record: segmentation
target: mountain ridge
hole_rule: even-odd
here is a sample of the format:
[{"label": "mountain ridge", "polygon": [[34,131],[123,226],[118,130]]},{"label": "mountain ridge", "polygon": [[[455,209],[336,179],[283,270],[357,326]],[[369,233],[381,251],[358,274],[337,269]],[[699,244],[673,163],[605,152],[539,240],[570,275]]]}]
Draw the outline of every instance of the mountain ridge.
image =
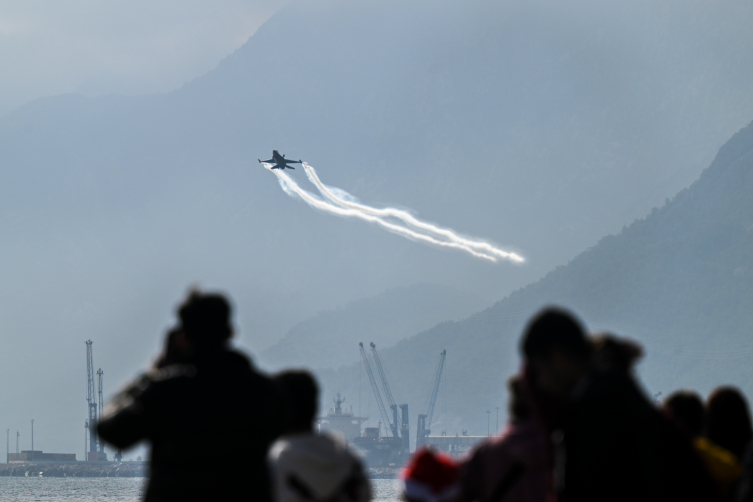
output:
[{"label": "mountain ridge", "polygon": [[355,300],[334,310],[323,311],[291,328],[279,341],[259,354],[259,360],[265,368],[312,366],[316,368],[335,368],[357,361],[359,357],[355,349],[358,342],[374,342],[380,347],[388,347],[417,332],[422,331],[442,321],[461,319],[477,311],[480,306],[486,303],[476,295],[464,292],[452,287],[433,284],[419,284],[405,287],[391,289],[372,297]]},{"label": "mountain ridge", "polygon": [[[484,429],[483,409],[504,404],[504,379],[519,368],[518,339],[527,320],[542,306],[554,304],[573,310],[594,331],[606,330],[637,339],[646,348],[647,356],[640,372],[651,393],[691,387],[705,393],[719,384],[737,384],[750,396],[753,392],[743,360],[753,354],[753,242],[753,122],[731,137],[697,181],[647,216],[631,224],[618,234],[607,236],[566,264],[553,270],[537,281],[517,290],[485,310],[461,322],[443,323],[381,351],[382,358],[400,382],[428,381],[433,354],[447,348],[447,365],[454,368],[456,381],[450,384],[451,411],[440,426],[454,429],[471,427],[478,434]],[[353,366],[336,371],[319,371],[327,391],[353,395],[357,369]],[[421,391],[411,386],[409,402],[421,402]]]}]

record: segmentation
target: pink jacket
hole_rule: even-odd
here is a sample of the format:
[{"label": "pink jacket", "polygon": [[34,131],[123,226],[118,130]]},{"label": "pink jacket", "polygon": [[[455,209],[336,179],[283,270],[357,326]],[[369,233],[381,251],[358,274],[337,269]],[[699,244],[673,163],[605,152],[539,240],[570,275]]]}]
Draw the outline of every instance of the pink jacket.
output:
[{"label": "pink jacket", "polygon": [[[460,477],[461,489],[461,500],[465,502],[477,501],[484,502],[546,502],[548,487],[547,447],[545,438],[537,423],[533,419],[510,423],[500,437],[493,438],[477,447],[462,464]],[[496,489],[500,483],[513,468],[518,472],[505,496],[498,500],[491,500]]]}]

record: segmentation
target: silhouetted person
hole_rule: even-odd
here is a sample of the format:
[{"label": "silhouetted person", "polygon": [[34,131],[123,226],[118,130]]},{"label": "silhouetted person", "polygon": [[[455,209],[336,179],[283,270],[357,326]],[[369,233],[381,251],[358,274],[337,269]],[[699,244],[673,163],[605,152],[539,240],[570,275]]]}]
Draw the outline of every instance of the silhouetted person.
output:
[{"label": "silhouetted person", "polygon": [[500,436],[485,442],[474,450],[470,457],[461,466],[460,480],[461,488],[461,500],[465,502],[545,502],[547,493],[548,475],[548,461],[546,440],[538,423],[534,420],[522,379],[514,376],[508,383],[509,397],[508,410],[510,421]]},{"label": "silhouetted person", "polygon": [[749,501],[753,500],[752,488],[753,478],[753,454],[751,450],[751,439],[753,434],[749,409],[744,395],[736,388],[729,386],[723,386],[715,389],[708,398],[706,406],[706,414],[707,418],[705,436],[709,441],[729,451],[739,465],[740,480],[725,495],[730,500],[736,497],[740,500]]},{"label": "silhouetted person", "polygon": [[561,413],[543,420],[552,429],[553,466],[554,482],[560,499],[568,502],[681,500],[686,501],[706,501],[715,498],[715,487],[689,442],[682,435],[654,406],[643,394],[631,374],[631,369],[641,352],[637,345],[617,339],[610,335],[594,340],[588,338],[580,322],[570,312],[550,307],[536,315],[527,326],[521,343],[531,386],[536,384],[540,409],[541,397],[547,395],[561,403]]},{"label": "silhouetted person", "polygon": [[706,409],[707,416],[706,431],[706,437],[718,445],[730,451],[740,459],[744,456],[745,450],[753,436],[753,428],[747,403],[743,394],[737,389],[733,387],[719,387],[712,392],[708,399]]},{"label": "silhouetted person", "polygon": [[144,439],[151,444],[150,477],[145,496],[146,501],[271,500],[269,476],[266,460],[269,446],[280,433],[284,414],[280,392],[272,380],[254,370],[248,358],[228,347],[232,334],[230,305],[224,296],[193,291],[179,308],[180,331],[184,337],[185,346],[181,353],[182,364],[167,364],[139,379],[112,400],[98,424],[98,432],[103,439],[118,448],[127,448]]},{"label": "silhouetted person", "polygon": [[705,428],[705,411],[702,399],[697,393],[687,390],[681,390],[672,393],[664,401],[662,408],[666,415],[675,423],[687,437],[693,439],[702,435]]},{"label": "silhouetted person", "polygon": [[288,411],[284,435],[274,446],[270,454],[275,495],[278,502],[308,502],[315,501],[366,502],[371,499],[371,489],[362,465],[358,458],[348,447],[345,441],[334,436],[314,433],[314,421],[316,416],[319,391],[315,380],[310,373],[303,371],[286,371],[275,377],[287,397]]},{"label": "silhouetted person", "polygon": [[734,493],[733,489],[742,474],[741,466],[736,456],[729,451],[717,445],[702,435],[706,424],[705,411],[703,403],[699,395],[691,391],[677,391],[668,396],[663,405],[662,410],[680,429],[692,443],[696,451],[704,463],[709,473],[717,484],[719,496],[723,500],[729,500]]}]

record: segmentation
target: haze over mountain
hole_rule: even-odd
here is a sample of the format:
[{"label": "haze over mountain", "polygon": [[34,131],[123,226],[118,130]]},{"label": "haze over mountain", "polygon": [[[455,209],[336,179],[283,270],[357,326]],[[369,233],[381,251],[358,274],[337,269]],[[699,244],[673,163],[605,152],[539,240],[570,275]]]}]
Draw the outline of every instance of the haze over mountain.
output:
[{"label": "haze over mountain", "polygon": [[[84,339],[93,338],[95,365],[103,367],[107,392],[138,371],[160,346],[160,335],[173,321],[172,310],[191,282],[228,291],[236,302],[240,344],[257,352],[274,344],[294,326],[318,313],[397,287],[429,283],[461,288],[491,303],[528,284],[689,185],[709,163],[720,145],[753,117],[750,87],[753,65],[750,4],[675,1],[614,4],[592,1],[479,3],[334,1],[294,2],[274,15],[249,41],[214,70],[167,94],[137,97],[64,95],[37,100],[0,119],[0,328],[5,344],[0,356],[0,426],[22,427],[35,417],[43,450],[77,451],[85,412]],[[524,266],[495,265],[402,239],[365,224],[324,215],[283,194],[272,175],[255,163],[273,148],[314,165],[325,183],[339,186],[372,205],[388,203],[410,208],[423,218],[518,251],[528,259]]]},{"label": "haze over mountain", "polygon": [[218,61],[244,43],[264,21],[287,2],[283,0],[224,0],[220,2],[207,2],[203,0],[165,0],[158,2],[143,0],[96,2],[85,0],[69,0],[65,2],[46,2],[43,6],[24,0],[4,0],[0,8],[0,59],[3,69],[3,77],[0,81],[0,116],[37,97],[72,92],[90,96],[118,93],[133,95],[171,91],[186,81],[215,67]]},{"label": "haze over mountain", "polygon": [[[448,370],[446,402],[447,420],[437,417],[434,432],[444,429],[451,434],[460,433],[462,427],[476,434],[486,434],[486,410],[499,406],[505,417],[505,379],[519,370],[518,342],[526,321],[541,307],[551,304],[565,306],[581,316],[593,331],[605,330],[638,340],[646,350],[645,361],[638,367],[649,396],[688,387],[707,394],[715,385],[736,384],[749,396],[753,395],[749,361],[753,350],[753,122],[722,146],[710,167],[704,171],[699,180],[645,218],[635,222],[616,235],[609,235],[565,265],[464,321],[443,323],[379,352],[405,399],[413,407],[412,420],[423,412],[439,351],[446,349]],[[351,397],[371,391],[364,377],[359,391],[359,365],[320,373],[331,396],[337,391]],[[374,422],[379,418],[376,404],[367,409],[363,400],[363,410]]]},{"label": "haze over mountain", "polygon": [[315,316],[296,325],[275,344],[261,352],[259,358],[265,368],[272,371],[286,367],[336,368],[360,360],[357,344],[374,342],[380,347],[387,347],[443,321],[462,319],[488,306],[480,297],[451,287],[428,284],[419,284],[414,286],[390,289],[374,297],[357,300],[335,310],[320,312]]}]

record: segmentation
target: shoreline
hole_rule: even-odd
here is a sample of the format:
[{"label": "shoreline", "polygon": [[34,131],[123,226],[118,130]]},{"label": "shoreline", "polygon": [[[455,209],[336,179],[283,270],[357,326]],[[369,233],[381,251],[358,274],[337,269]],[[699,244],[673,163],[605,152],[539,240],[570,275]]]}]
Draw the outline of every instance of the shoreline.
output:
[{"label": "shoreline", "polygon": [[0,477],[146,477],[148,470],[148,462],[48,462],[16,462],[4,464],[0,464]]},{"label": "shoreline", "polygon": [[[131,477],[148,477],[148,462],[15,462],[7,464],[0,464],[0,477]],[[366,468],[366,476],[371,479],[398,479],[399,468]]]}]

